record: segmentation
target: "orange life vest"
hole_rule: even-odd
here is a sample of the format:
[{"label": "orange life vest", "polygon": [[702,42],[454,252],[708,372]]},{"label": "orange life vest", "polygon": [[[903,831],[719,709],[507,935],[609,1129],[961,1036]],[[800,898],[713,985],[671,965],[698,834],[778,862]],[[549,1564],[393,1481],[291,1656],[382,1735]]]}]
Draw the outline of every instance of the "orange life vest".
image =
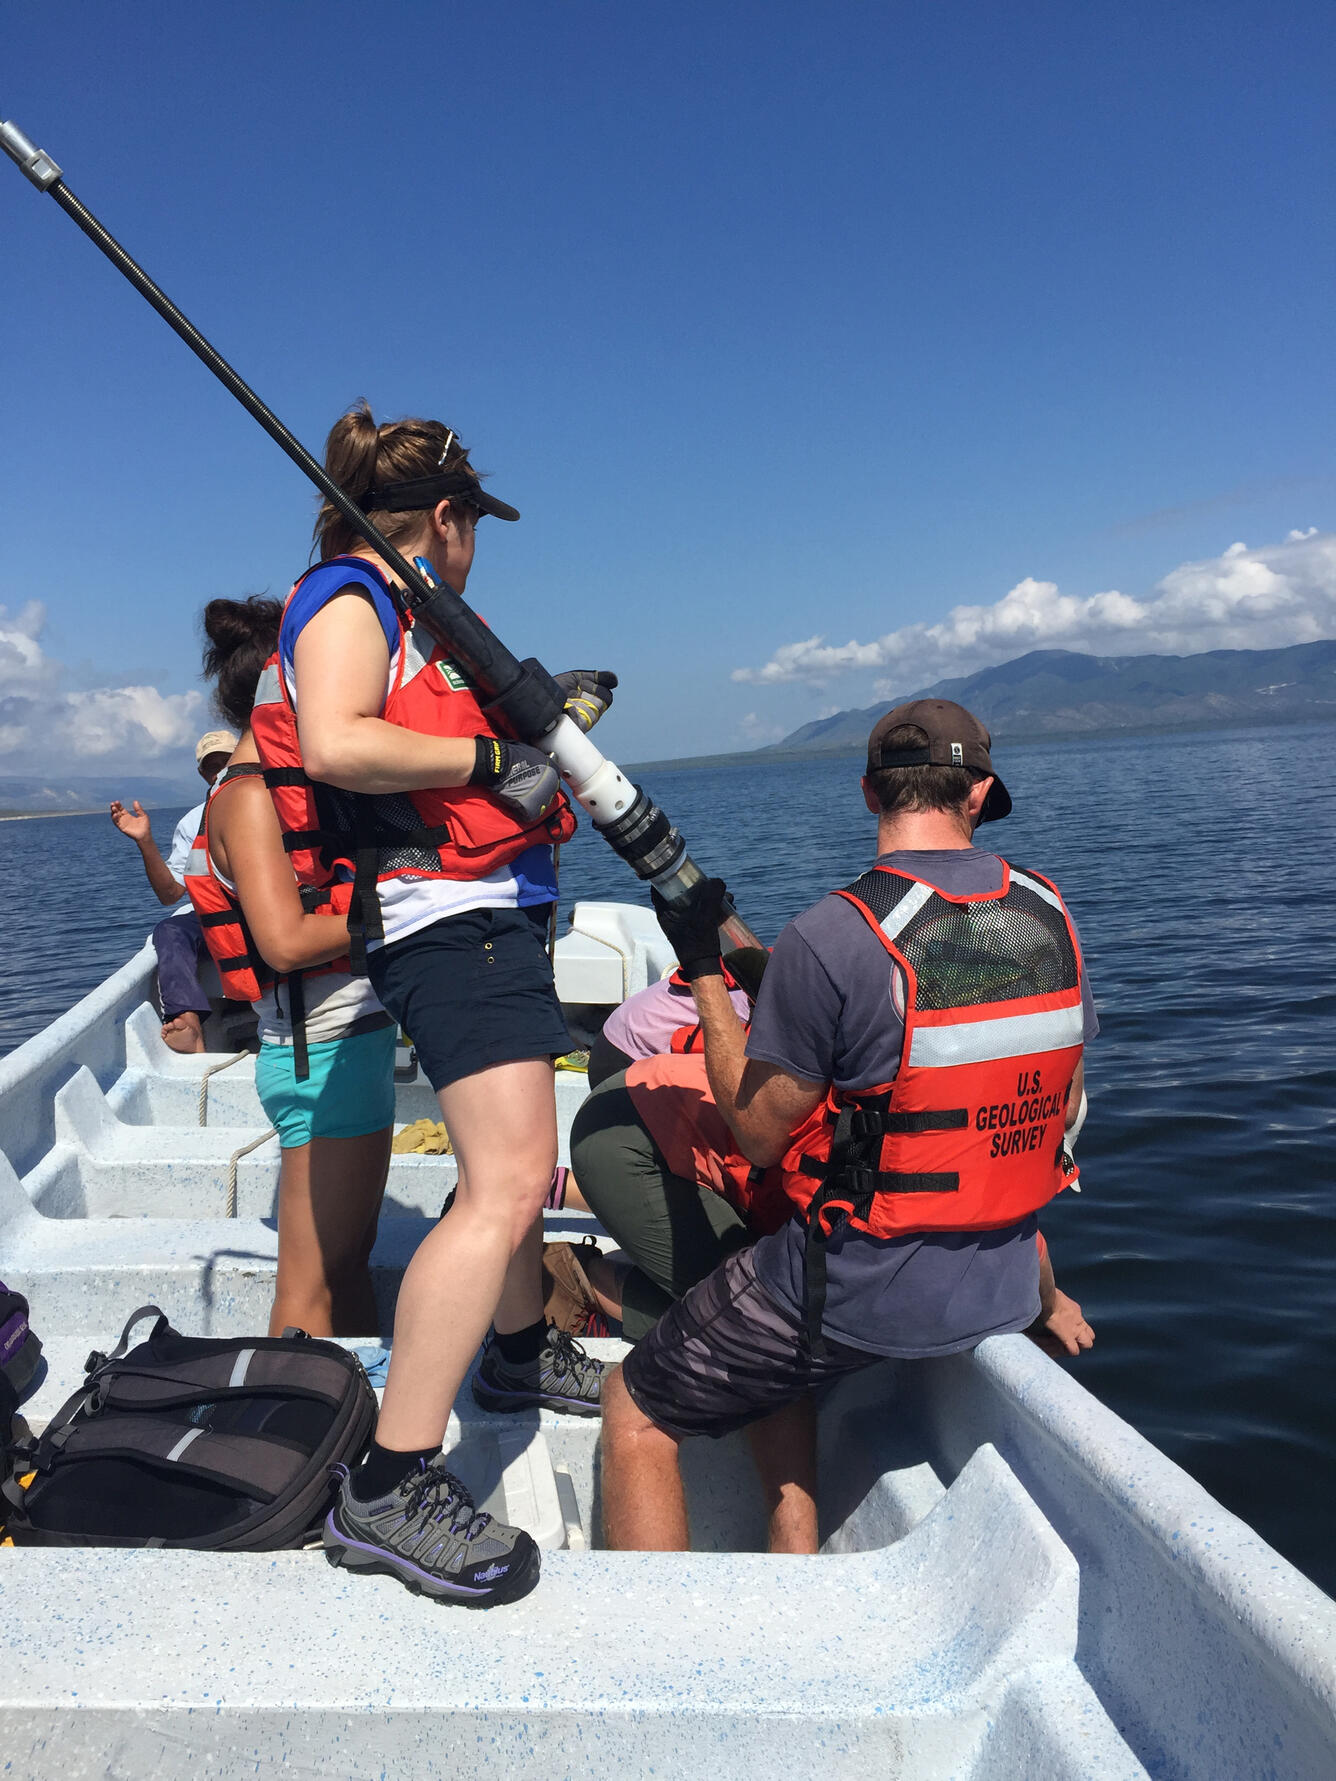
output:
[{"label": "orange life vest", "polygon": [[624,1078],[637,1113],[673,1173],[725,1197],[758,1237],[782,1228],[794,1210],[783,1191],[778,1170],[760,1170],[738,1151],[735,1139],[711,1094],[703,1053],[662,1053],[632,1062]]},{"label": "orange life vest", "polygon": [[[199,920],[206,947],[217,969],[225,998],[257,1004],[276,983],[287,983],[293,1029],[295,1073],[303,1081],[310,1075],[306,1041],[301,972],[280,974],[267,964],[256,947],[236,896],[214,872],[208,838],[208,818],[215,796],[233,779],[265,775],[263,766],[249,763],[227,768],[210,791],[185,872],[184,885]],[[323,889],[302,889],[302,902],[308,913],[347,913],[353,885],[346,883]],[[347,955],[319,967],[321,972],[350,969]]]},{"label": "orange life vest", "polygon": [[808,1222],[808,1338],[818,1341],[824,1288],[824,1241],[841,1224],[882,1237],[929,1231],[987,1230],[1018,1224],[1078,1177],[1064,1146],[1066,1108],[1083,1041],[1080,948],[1060,895],[1050,881],[1002,862],[1002,886],[994,892],[954,896],[900,871],[878,866],[841,892],[865,919],[898,967],[906,995],[900,1065],[894,1081],[851,1094],[834,1089],[793,1139],[780,1165],[784,1191]]},{"label": "orange life vest", "polygon": [[[673,1053],[686,1054],[703,1054],[705,1049],[702,1024],[699,1020],[679,1026],[670,1035],[670,1049]],[[678,965],[669,975],[667,981],[675,988],[690,991],[690,981]],[[726,988],[731,992],[744,987],[721,959],[721,975]],[[749,1006],[754,1007],[753,997],[748,994]],[[749,1030],[749,1021],[744,1023],[744,1030]]]},{"label": "orange life vest", "polygon": [[[386,795],[355,794],[309,780],[302,765],[296,717],[276,651],[261,674],[250,725],[298,882],[319,887],[354,876],[350,918],[356,969],[364,965],[364,941],[384,938],[375,883],[394,876],[470,880],[495,872],[533,845],[566,842],[574,832],[575,818],[564,794],[545,817],[527,825],[491,792],[467,785]],[[391,723],[430,736],[467,738],[496,735],[466,677],[438,644],[423,654],[410,617],[403,613],[385,577],[363,558],[341,557],[330,561],[346,569],[348,585],[379,588],[392,599],[399,624],[397,659],[381,717]],[[294,584],[288,604],[305,579]]]}]

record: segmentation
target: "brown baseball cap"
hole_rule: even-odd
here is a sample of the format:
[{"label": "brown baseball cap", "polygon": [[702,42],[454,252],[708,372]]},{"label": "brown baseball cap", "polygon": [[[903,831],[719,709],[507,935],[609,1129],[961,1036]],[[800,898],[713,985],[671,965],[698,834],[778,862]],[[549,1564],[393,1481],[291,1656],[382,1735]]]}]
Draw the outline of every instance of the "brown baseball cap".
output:
[{"label": "brown baseball cap", "polygon": [[[990,760],[991,735],[973,714],[951,700],[921,699],[895,707],[878,720],[868,739],[868,773],[884,767],[906,767],[926,765],[962,766],[984,776],[992,776],[994,781],[981,812],[980,821],[998,820],[1011,813],[1012,801]],[[882,743],[889,732],[904,725],[916,728],[923,734],[923,743],[907,749],[887,750]]]}]

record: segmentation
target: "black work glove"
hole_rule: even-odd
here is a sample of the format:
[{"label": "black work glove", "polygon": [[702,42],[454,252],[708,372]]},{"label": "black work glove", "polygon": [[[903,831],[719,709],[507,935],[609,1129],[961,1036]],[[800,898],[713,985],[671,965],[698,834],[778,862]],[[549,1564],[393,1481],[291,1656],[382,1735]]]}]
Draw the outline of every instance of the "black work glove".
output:
[{"label": "black work glove", "polygon": [[560,777],[549,756],[538,748],[522,743],[481,736],[476,738],[475,766],[468,783],[488,790],[509,806],[527,823],[537,822],[553,808],[560,792]]},{"label": "black work glove", "polygon": [[651,886],[651,896],[654,909],[663,933],[673,947],[684,975],[690,983],[706,975],[722,975],[720,925],[732,911],[724,880],[717,878],[706,878],[693,885],[684,899],[670,902]]},{"label": "black work glove", "polygon": [[612,671],[581,669],[558,673],[553,678],[566,696],[565,713],[587,734],[613,703],[613,690],[618,686],[618,677]]}]

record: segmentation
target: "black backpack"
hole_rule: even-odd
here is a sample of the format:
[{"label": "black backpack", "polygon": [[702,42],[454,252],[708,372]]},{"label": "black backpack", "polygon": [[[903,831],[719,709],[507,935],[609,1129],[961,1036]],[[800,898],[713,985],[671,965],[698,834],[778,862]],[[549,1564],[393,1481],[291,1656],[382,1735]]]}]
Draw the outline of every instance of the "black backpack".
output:
[{"label": "black backpack", "polygon": [[36,1375],[42,1352],[42,1344],[28,1325],[28,1300],[21,1294],[8,1288],[0,1281],[0,1438],[6,1438],[10,1423],[24,1394]]},{"label": "black backpack", "polygon": [[[375,1396],[357,1357],[335,1344],[292,1331],[279,1338],[200,1339],[182,1336],[155,1305],[133,1314],[111,1356],[90,1354],[84,1387],[66,1402],[42,1434],[11,1453],[7,1531],[17,1545],[178,1547],[260,1551],[300,1547],[318,1530],[338,1488],[330,1468],[357,1464],[367,1448],[376,1415]],[[157,1319],[147,1339],[126,1351],[134,1324],[150,1313]]]}]

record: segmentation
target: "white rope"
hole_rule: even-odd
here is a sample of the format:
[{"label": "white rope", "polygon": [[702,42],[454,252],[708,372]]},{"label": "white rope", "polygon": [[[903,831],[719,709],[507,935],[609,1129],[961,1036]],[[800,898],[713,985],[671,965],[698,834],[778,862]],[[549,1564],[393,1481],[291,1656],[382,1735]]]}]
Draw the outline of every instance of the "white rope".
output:
[{"label": "white rope", "polygon": [[[613,938],[601,934],[596,937],[598,943],[606,946],[618,953],[622,967],[622,1000],[625,1001],[628,995],[632,960],[632,955],[623,949]],[[674,967],[670,966],[664,975],[668,975]]]},{"label": "white rope", "polygon": [[269,1128],[250,1142],[236,1150],[229,1159],[225,1217],[233,1218],[237,1217],[238,1175],[238,1166],[240,1159],[266,1142],[276,1134],[274,1128]]},{"label": "white rope", "polygon": [[209,1079],[214,1075],[229,1068],[251,1054],[244,1050],[229,1057],[223,1061],[210,1066],[201,1076],[197,1104],[198,1124],[202,1127],[207,1125],[208,1093]]}]

